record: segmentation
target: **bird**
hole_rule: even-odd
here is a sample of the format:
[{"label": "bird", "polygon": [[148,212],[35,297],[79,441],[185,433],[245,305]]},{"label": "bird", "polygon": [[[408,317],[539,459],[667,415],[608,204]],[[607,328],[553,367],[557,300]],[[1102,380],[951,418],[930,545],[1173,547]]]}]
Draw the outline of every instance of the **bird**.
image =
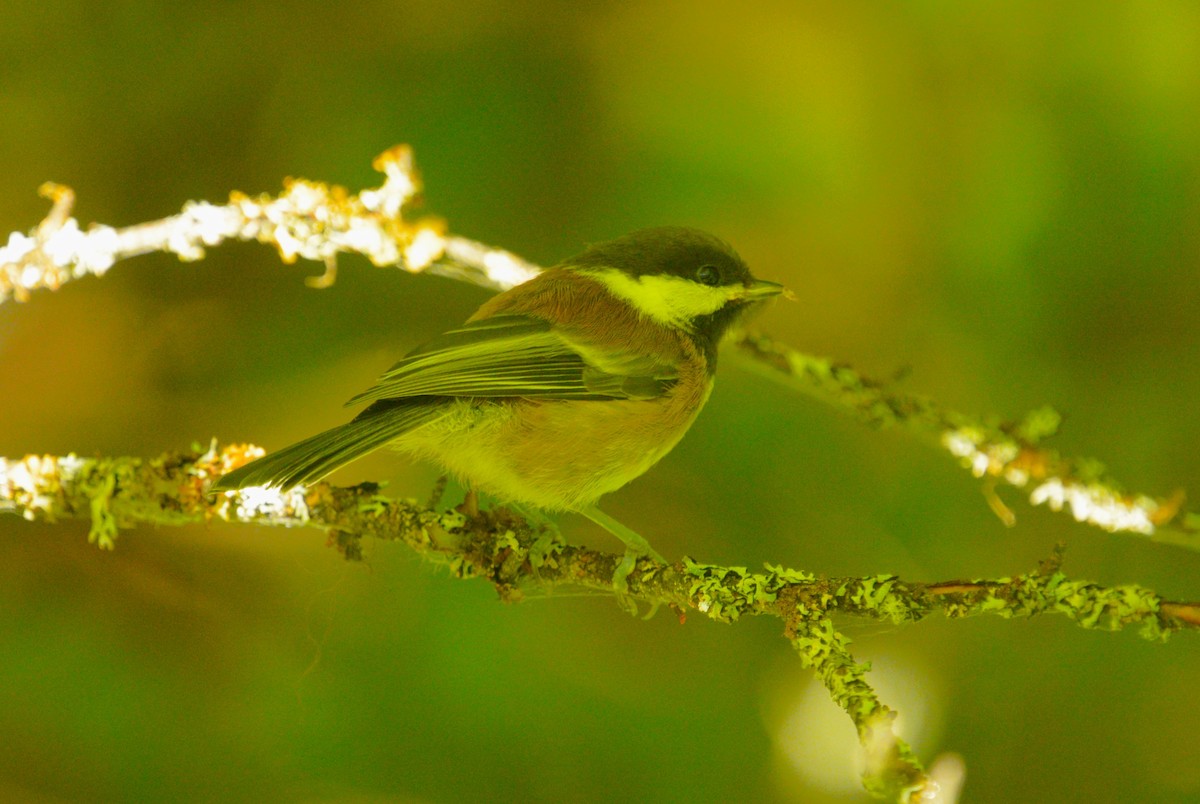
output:
[{"label": "bird", "polygon": [[257,486],[287,489],[316,482],[340,467],[386,445],[437,464],[464,482],[471,495],[480,490],[508,503],[550,513],[569,511],[584,515],[626,543],[625,555],[613,577],[619,593],[640,556],[663,560],[642,536],[598,509],[597,500],[645,473],[676,446],[695,420],[712,392],[719,342],[742,317],[785,289],[778,283],[756,279],[731,245],[694,227],[667,226],[644,229],[594,245],[485,302],[462,326],[448,331],[410,352],[346,405],[370,403],[350,421],[260,458],[222,476],[210,489],[214,494]]}]

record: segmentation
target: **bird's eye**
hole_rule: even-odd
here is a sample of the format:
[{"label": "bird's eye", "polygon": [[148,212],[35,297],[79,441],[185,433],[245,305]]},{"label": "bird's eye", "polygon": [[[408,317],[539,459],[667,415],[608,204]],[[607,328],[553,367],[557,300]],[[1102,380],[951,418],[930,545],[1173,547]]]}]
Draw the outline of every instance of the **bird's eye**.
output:
[{"label": "bird's eye", "polygon": [[703,265],[696,270],[696,280],[700,283],[709,286],[715,286],[720,284],[720,271],[715,265]]}]

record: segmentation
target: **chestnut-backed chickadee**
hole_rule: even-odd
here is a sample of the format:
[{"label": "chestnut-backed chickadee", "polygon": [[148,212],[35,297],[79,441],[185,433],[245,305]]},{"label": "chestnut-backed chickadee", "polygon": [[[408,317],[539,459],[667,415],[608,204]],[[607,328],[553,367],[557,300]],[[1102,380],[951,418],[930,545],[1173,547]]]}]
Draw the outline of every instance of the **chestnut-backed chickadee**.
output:
[{"label": "chestnut-backed chickadee", "polygon": [[221,478],[211,489],[218,492],[253,486],[290,487],[319,480],[341,466],[385,445],[434,461],[477,489],[507,501],[551,511],[573,511],[585,515],[626,542],[628,550],[616,580],[623,581],[639,555],[656,555],[643,538],[596,509],[596,500],[644,473],[674,447],[688,429],[711,393],[720,337],[748,309],[783,290],[781,285],[755,279],[735,251],[717,238],[692,228],[667,227],[642,230],[596,246],[489,300],[463,325],[416,349],[381,376],[376,384],[346,403],[371,402],[353,420],[247,464]]}]

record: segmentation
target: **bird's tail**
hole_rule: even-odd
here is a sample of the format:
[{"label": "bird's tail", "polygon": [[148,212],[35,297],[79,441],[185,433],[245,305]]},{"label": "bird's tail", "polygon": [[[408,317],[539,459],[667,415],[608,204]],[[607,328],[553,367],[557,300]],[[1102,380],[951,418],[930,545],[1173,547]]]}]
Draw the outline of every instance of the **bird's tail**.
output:
[{"label": "bird's tail", "polygon": [[376,413],[369,409],[353,421],[328,430],[258,459],[223,476],[211,487],[210,492],[221,492],[253,486],[266,486],[287,489],[319,480],[340,467],[377,449],[407,432],[444,414],[434,406],[422,404],[382,407]]}]

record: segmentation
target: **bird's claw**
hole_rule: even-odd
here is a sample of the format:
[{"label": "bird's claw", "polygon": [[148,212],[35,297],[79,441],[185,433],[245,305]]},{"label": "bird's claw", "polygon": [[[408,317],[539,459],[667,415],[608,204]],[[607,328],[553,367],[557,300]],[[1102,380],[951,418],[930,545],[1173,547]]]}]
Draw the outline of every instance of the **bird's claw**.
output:
[{"label": "bird's claw", "polygon": [[[648,549],[644,551],[628,547],[613,572],[612,583],[618,605],[625,611],[634,616],[639,616],[639,610],[636,602],[628,593],[628,577],[636,568],[638,560],[642,558],[648,558],[661,564],[666,564],[665,559],[647,545]],[[658,609],[658,602],[651,603],[651,608],[643,619],[650,619]]]}]

